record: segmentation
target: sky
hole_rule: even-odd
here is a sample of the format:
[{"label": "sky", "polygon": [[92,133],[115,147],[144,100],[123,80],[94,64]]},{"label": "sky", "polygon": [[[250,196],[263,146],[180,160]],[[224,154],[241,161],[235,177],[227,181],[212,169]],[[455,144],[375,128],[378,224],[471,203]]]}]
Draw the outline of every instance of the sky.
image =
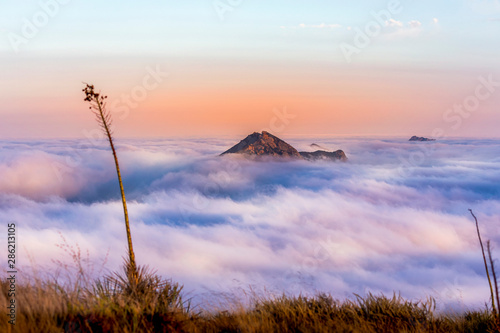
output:
[{"label": "sky", "polygon": [[234,0],[172,1],[90,1],[50,0],[28,1],[3,0],[0,6],[0,138],[79,138],[92,136],[96,126],[83,101],[83,82],[91,83],[110,97],[108,107],[114,116],[115,136],[130,138],[223,136],[239,137],[264,128],[278,129],[294,136],[362,136],[433,135],[435,129],[442,129],[449,137],[498,137],[500,73],[497,60],[500,55],[500,44],[495,39],[500,33],[500,2],[496,0],[430,1],[319,1],[281,0],[259,1]]},{"label": "sky", "polygon": [[[491,240],[493,257],[499,258],[500,231],[498,225],[498,212],[500,208],[500,147],[498,139],[445,139],[433,142],[410,142],[405,138],[376,139],[370,138],[322,138],[314,142],[330,150],[343,149],[349,159],[346,163],[272,160],[257,162],[235,156],[216,156],[237,142],[230,139],[124,139],[116,141],[126,195],[135,254],[138,264],[148,266],[163,277],[182,284],[187,297],[197,304],[207,306],[229,301],[246,302],[245,295],[314,295],[319,292],[329,293],[336,299],[354,298],[354,293],[365,295],[369,292],[390,296],[395,292],[408,299],[419,300],[434,296],[439,311],[461,311],[483,308],[490,295],[474,222],[467,209],[471,208],[479,220],[483,241]],[[84,271],[94,277],[118,271],[127,249],[120,194],[113,159],[106,142],[95,145],[79,140],[2,140],[0,148],[0,220],[16,224],[18,279],[37,277],[64,278],[78,269],[71,255],[80,251]],[[302,138],[287,141],[301,151],[310,151],[311,140]],[[6,267],[7,256],[0,256],[0,267]],[[0,247],[6,248],[7,237],[0,237]]]}]

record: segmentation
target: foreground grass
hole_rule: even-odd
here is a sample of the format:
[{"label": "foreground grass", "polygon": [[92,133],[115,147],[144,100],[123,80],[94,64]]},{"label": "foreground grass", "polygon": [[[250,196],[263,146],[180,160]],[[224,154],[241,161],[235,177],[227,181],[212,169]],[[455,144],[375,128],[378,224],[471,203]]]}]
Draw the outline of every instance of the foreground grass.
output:
[{"label": "foreground grass", "polygon": [[[410,302],[398,296],[388,297],[370,295],[353,300],[337,301],[327,294],[314,297],[301,297],[255,298],[250,307],[208,312],[192,310],[189,301],[182,299],[182,286],[163,279],[143,268],[139,269],[139,278],[131,281],[126,268],[122,274],[115,274],[93,282],[80,279],[71,284],[62,285],[56,282],[38,279],[18,286],[16,294],[17,313],[16,326],[9,325],[5,316],[0,322],[0,332],[214,332],[498,332],[498,325],[493,314],[487,310],[465,313],[458,315],[441,315],[434,312],[435,304],[432,299],[422,302]],[[5,279],[0,284],[0,306],[6,310],[8,285]]]}]

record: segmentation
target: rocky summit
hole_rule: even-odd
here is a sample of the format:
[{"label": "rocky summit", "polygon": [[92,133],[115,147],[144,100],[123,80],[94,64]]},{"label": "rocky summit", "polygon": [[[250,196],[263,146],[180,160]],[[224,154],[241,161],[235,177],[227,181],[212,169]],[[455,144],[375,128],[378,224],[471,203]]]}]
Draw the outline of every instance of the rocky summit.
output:
[{"label": "rocky summit", "polygon": [[327,149],[315,143],[313,143],[309,145],[312,149],[320,150],[325,151],[327,151]]},{"label": "rocky summit", "polygon": [[299,152],[293,147],[284,141],[265,131],[261,133],[255,132],[249,135],[233,147],[221,154],[222,155],[233,153],[254,155],[261,156],[266,155],[270,156],[293,157],[301,158]]},{"label": "rocky summit", "polygon": [[286,157],[310,160],[340,160],[344,161],[348,159],[345,154],[341,149],[334,152],[329,152],[325,150],[319,150],[312,152],[298,152],[294,147],[275,136],[265,131],[261,133],[255,132],[249,135],[234,146],[221,154],[221,155],[232,154],[243,154],[253,156],[263,156]]},{"label": "rocky summit", "polygon": [[435,139],[431,139],[423,137],[413,136],[408,140],[411,141],[435,141]]},{"label": "rocky summit", "polygon": [[345,154],[342,150],[338,150],[333,152],[330,152],[322,150],[316,150],[318,151],[310,152],[300,152],[300,155],[304,158],[310,160],[337,160],[346,161],[347,159],[346,155]]}]

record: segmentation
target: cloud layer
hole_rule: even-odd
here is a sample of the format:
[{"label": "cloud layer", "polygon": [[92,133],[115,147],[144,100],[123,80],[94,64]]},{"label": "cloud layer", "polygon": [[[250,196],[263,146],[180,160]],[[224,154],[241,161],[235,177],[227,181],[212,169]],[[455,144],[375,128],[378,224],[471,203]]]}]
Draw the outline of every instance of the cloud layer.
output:
[{"label": "cloud layer", "polygon": [[[495,245],[499,243],[498,214],[500,207],[500,144],[494,140],[445,140],[429,143],[413,143],[402,139],[306,139],[286,140],[300,150],[307,150],[312,142],[333,150],[343,148],[350,160],[346,163],[291,161],[252,162],[238,157],[217,157],[238,140],[201,139],[197,140],[153,140],[119,141],[118,150],[128,201],[137,260],[180,282],[198,302],[247,289],[289,294],[327,292],[339,298],[352,297],[352,293],[379,292],[390,294],[394,291],[410,298],[435,297],[442,310],[450,306],[461,309],[482,306],[489,294],[473,222],[466,209],[473,208],[480,221],[484,237]],[[125,253],[126,247],[121,204],[113,161],[105,142],[97,145],[66,140],[31,142],[2,142],[0,148],[0,219],[5,222],[14,221],[18,225],[20,260],[27,270],[31,266],[46,267],[65,255],[56,245],[62,243],[62,238],[88,252],[91,262],[98,263],[108,254],[106,269],[117,270]]]}]

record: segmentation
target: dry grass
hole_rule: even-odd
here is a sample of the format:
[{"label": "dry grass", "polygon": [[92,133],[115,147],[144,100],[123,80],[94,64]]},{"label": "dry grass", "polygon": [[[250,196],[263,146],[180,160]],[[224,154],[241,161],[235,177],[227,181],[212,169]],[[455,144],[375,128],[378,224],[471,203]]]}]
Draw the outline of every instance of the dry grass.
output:
[{"label": "dry grass", "polygon": [[[452,332],[500,332],[497,314],[488,309],[452,315],[435,313],[435,301],[431,298],[419,302],[407,300],[396,294],[391,297],[369,294],[363,297],[356,295],[355,300],[336,300],[326,293],[312,297],[282,295],[277,297],[253,295],[247,306],[229,303],[222,307],[214,304],[212,308],[202,311],[192,308],[189,300],[184,299],[181,285],[164,279],[148,268],[139,266],[133,275],[128,259],[124,263],[122,271],[105,275],[98,279],[92,279],[96,272],[88,257],[81,254],[80,247],[70,246],[61,235],[63,243],[59,246],[71,260],[72,264],[55,261],[58,267],[54,273],[41,275],[38,271],[31,280],[16,283],[17,318],[15,327],[7,323],[7,317],[0,321],[0,332],[73,332],[77,333],[90,332],[263,332]],[[7,308],[9,283],[4,277],[0,282],[0,307]]]},{"label": "dry grass", "polygon": [[[83,286],[80,279],[78,285],[62,285],[57,282],[38,279],[17,286],[16,300],[18,305],[15,329],[5,320],[0,321],[0,332],[27,332],[215,332],[497,332],[496,318],[489,310],[470,312],[455,316],[435,314],[435,301],[431,299],[421,302],[408,301],[397,295],[391,297],[368,295],[364,297],[356,296],[355,300],[338,301],[325,294],[314,297],[299,297],[254,298],[251,306],[225,311],[201,312],[191,309],[189,300],[184,300],[181,285],[163,279],[146,268],[139,268],[138,278],[133,283],[127,275],[130,270],[125,264],[122,273],[112,274]],[[6,307],[8,283],[4,280],[0,282],[0,306]]]}]

